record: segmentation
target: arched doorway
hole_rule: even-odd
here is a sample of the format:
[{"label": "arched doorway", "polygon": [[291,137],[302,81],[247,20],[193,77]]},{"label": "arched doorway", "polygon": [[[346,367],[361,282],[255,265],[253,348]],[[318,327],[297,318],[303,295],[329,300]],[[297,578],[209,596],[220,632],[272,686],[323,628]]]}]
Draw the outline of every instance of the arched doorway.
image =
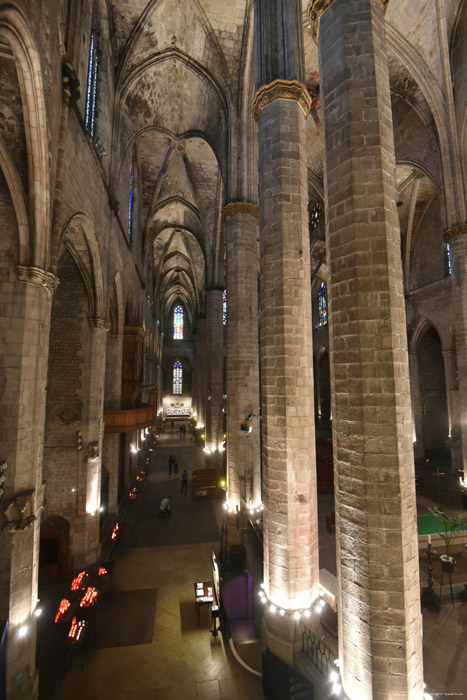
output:
[{"label": "arched doorway", "polygon": [[447,447],[447,442],[449,435],[449,426],[444,363],[440,338],[435,329],[430,326],[422,335],[417,346],[417,357],[419,372],[420,395],[422,415],[421,420],[425,457],[429,459],[435,459],[450,462],[450,452]]},{"label": "arched doorway", "polygon": [[68,566],[69,548],[69,522],[60,516],[51,516],[41,525],[40,536],[39,575],[41,583],[46,583],[67,580],[69,565]]}]

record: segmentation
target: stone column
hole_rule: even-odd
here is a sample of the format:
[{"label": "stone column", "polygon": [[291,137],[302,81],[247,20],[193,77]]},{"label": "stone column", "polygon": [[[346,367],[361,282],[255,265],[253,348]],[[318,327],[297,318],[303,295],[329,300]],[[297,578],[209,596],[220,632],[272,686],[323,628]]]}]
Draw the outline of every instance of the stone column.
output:
[{"label": "stone column", "polygon": [[423,698],[422,633],[409,375],[399,229],[396,201],[394,148],[383,8],[382,0],[337,0],[325,3],[314,0],[309,10],[313,21],[313,7],[327,6],[319,24],[320,93],[324,119],[327,260],[330,267],[329,303],[336,510],[336,527],[340,668],[345,693],[352,700]]},{"label": "stone column", "polygon": [[194,391],[196,396],[196,404],[197,426],[204,429],[206,425],[206,388],[207,374],[206,349],[206,316],[198,316],[197,321],[196,340],[194,361],[193,365],[195,369]]},{"label": "stone column", "polygon": [[[5,477],[0,504],[0,617],[9,621],[6,679],[6,697],[38,698],[38,677],[35,668],[36,633],[34,612],[37,602],[41,510],[44,496],[42,480],[42,460],[44,440],[45,398],[52,293],[59,281],[52,275],[37,268],[20,267],[19,282],[4,277],[0,283],[1,298],[3,302],[0,319],[1,355],[0,380],[2,388],[0,395],[0,460],[8,464],[3,473]],[[22,627],[25,632],[24,636],[19,632]]]},{"label": "stone column", "polygon": [[[458,414],[456,422],[456,437],[460,438],[460,443],[457,447],[457,456],[461,463],[452,465],[454,469],[467,469],[467,256],[467,223],[452,228],[445,232],[444,237],[450,247],[451,267],[451,292],[451,302],[456,311],[454,315],[455,321],[455,329],[458,381],[458,389],[457,396]],[[452,384],[451,377],[446,386],[449,395]]]},{"label": "stone column", "polygon": [[206,356],[207,384],[206,389],[207,393],[206,402],[206,448],[211,450],[211,454],[207,455],[207,463],[214,468],[220,467],[221,461],[218,449],[223,441],[223,319],[222,311],[223,307],[223,287],[215,285],[209,285],[206,289]]},{"label": "stone column", "polygon": [[307,169],[306,164],[306,116],[310,108],[311,99],[303,84],[301,3],[289,0],[271,3],[258,0],[255,5],[255,35],[257,90],[253,103],[253,114],[258,123],[260,236],[260,315],[263,495],[264,505],[264,581],[266,595],[273,604],[288,612],[282,617],[266,608],[265,633],[269,647],[287,662],[293,663],[293,650],[296,632],[292,613],[309,608],[319,591],[313,376]]},{"label": "stone column", "polygon": [[[110,410],[117,410],[121,408],[122,377],[123,334],[117,333],[107,335],[104,408]],[[105,433],[103,439],[103,462],[109,473],[109,496],[108,507],[110,513],[118,511],[118,491],[120,448],[120,433]]]},{"label": "stone column", "polygon": [[227,466],[228,502],[234,508],[257,508],[261,502],[260,427],[259,386],[258,287],[258,254],[257,250],[258,220],[258,207],[247,203],[231,203],[224,208],[227,281],[227,346],[226,350],[227,396]]},{"label": "stone column", "polygon": [[84,450],[78,458],[80,465],[77,476],[78,489],[77,504],[77,514],[72,533],[72,555],[75,568],[81,568],[95,562],[100,555],[99,530],[99,519],[102,445],[104,427],[103,418],[105,370],[105,354],[107,335],[110,325],[105,319],[93,318],[91,322],[91,341],[90,364],[85,378],[89,385],[83,410],[82,430]]},{"label": "stone column", "polygon": [[417,460],[424,460],[425,454],[425,449],[423,431],[422,413],[423,409],[420,394],[420,385],[417,355],[414,353],[409,355],[409,374],[410,382],[411,402],[414,428],[415,432],[414,455]]}]

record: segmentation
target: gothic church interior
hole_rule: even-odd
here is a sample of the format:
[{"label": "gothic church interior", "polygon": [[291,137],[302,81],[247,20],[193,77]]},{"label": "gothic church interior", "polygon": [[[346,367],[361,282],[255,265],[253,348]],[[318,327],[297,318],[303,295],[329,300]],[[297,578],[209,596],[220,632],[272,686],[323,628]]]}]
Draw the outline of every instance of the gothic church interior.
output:
[{"label": "gothic church interior", "polygon": [[[225,547],[248,546],[237,536],[236,515],[260,523],[265,609],[261,640],[279,660],[294,668],[297,615],[303,619],[323,596],[317,495],[333,492],[332,515],[339,690],[352,700],[424,698],[421,595],[426,579],[419,562],[428,541],[419,528],[420,503],[454,514],[465,505],[464,465],[467,459],[467,0],[95,0],[0,0],[0,618],[2,625],[0,696],[13,700],[38,699],[40,679],[36,663],[35,613],[41,579],[61,580],[98,562],[139,471],[143,442],[173,420],[187,420],[194,447],[203,447],[204,466],[225,479]],[[465,555],[460,542],[457,554],[459,572]]]}]

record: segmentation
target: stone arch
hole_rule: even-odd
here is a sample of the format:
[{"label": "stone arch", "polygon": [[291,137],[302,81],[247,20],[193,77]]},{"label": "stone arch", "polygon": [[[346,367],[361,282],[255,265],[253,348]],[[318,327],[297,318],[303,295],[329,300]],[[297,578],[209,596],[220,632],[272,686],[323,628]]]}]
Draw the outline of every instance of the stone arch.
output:
[{"label": "stone arch", "polygon": [[15,57],[22,100],[28,164],[28,177],[30,213],[29,217],[31,238],[27,259],[24,245],[20,264],[35,266],[44,270],[48,269],[50,215],[47,131],[47,122],[41,64],[33,33],[22,13],[12,5],[2,5],[0,9],[0,38],[9,44]]},{"label": "stone arch", "polygon": [[90,301],[90,307],[91,315],[96,318],[105,319],[106,313],[104,302],[103,273],[100,252],[93,225],[86,215],[82,213],[75,213],[67,222],[62,232],[59,251],[59,261],[65,249],[71,253],[81,272],[87,288]]},{"label": "stone arch", "polygon": [[1,138],[0,139],[0,166],[6,181],[9,190],[17,221],[19,244],[19,266],[26,266],[30,259],[30,247],[31,245],[29,223],[27,209],[20,178],[16,168]]},{"label": "stone arch", "polygon": [[434,458],[448,460],[450,455],[447,445],[449,434],[449,421],[445,375],[441,339],[434,325],[426,323],[418,335],[416,350],[421,408],[420,422],[422,429],[425,458],[430,459]]},{"label": "stone arch", "polygon": [[70,525],[69,521],[60,516],[53,515],[49,517],[41,523],[40,534],[39,575],[41,582],[48,581],[62,581],[67,579],[69,567],[69,553]]}]

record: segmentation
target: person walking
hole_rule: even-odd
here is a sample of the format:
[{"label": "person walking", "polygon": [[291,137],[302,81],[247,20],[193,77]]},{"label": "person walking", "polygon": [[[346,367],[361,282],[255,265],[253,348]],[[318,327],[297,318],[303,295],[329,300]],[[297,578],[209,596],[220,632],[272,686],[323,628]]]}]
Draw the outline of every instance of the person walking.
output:
[{"label": "person walking", "polygon": [[168,467],[168,474],[170,475],[172,474],[172,470],[173,460],[172,454],[169,454]]},{"label": "person walking", "polygon": [[188,473],[186,469],[185,468],[181,475],[181,493],[184,493],[186,496],[187,494],[188,474]]},{"label": "person walking", "polygon": [[175,457],[173,457],[173,462],[174,474],[178,474],[179,470],[177,460],[176,462]]}]

